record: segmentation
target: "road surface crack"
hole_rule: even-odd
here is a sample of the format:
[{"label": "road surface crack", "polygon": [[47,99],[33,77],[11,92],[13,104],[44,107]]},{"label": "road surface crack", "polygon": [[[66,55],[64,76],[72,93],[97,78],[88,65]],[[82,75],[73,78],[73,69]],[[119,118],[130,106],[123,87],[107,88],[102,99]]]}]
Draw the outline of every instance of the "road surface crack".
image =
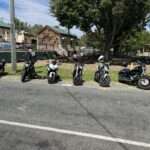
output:
[{"label": "road surface crack", "polygon": [[[99,118],[98,120],[97,117],[91,112],[87,109],[88,108],[84,106],[72,92],[66,87],[64,87],[66,90],[68,94],[69,95],[70,95],[75,102],[79,104],[81,108],[83,108],[90,117],[101,127],[112,137],[114,138],[118,138],[116,137],[115,137],[111,131],[101,122],[100,122]],[[123,144],[121,143],[117,143],[125,150],[130,150]]]}]

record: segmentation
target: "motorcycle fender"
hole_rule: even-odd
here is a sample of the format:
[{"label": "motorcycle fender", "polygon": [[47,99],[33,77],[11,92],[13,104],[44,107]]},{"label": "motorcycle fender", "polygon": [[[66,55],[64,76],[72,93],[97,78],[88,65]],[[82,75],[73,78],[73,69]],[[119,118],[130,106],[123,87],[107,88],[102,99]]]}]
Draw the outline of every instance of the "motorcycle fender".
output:
[{"label": "motorcycle fender", "polygon": [[54,72],[50,72],[49,77],[51,78],[53,76]]},{"label": "motorcycle fender", "polygon": [[52,73],[49,73],[49,77],[51,78],[52,77]]},{"label": "motorcycle fender", "polygon": [[104,78],[106,78],[108,75],[109,74],[104,74]]}]

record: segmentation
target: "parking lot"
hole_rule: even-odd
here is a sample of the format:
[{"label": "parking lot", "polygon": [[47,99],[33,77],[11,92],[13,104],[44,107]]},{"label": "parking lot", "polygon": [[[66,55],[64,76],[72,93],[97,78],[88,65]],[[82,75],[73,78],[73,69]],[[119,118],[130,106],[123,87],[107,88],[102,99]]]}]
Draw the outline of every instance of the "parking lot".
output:
[{"label": "parking lot", "polygon": [[31,82],[23,84],[18,81],[13,81],[1,80],[0,83],[0,150],[68,150],[113,150],[111,149],[120,150],[146,150],[150,148],[150,135],[149,137],[150,129],[150,91],[144,91],[134,88],[128,88],[119,86],[111,89],[80,87],[73,87],[67,84],[49,85],[44,82]]}]

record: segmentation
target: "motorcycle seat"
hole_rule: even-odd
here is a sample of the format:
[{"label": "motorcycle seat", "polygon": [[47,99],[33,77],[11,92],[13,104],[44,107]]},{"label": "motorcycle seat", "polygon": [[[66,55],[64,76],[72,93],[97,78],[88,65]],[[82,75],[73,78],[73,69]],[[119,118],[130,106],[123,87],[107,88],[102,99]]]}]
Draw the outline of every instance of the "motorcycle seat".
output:
[{"label": "motorcycle seat", "polygon": [[127,68],[124,68],[124,69],[119,72],[121,73],[129,73],[131,70]]}]

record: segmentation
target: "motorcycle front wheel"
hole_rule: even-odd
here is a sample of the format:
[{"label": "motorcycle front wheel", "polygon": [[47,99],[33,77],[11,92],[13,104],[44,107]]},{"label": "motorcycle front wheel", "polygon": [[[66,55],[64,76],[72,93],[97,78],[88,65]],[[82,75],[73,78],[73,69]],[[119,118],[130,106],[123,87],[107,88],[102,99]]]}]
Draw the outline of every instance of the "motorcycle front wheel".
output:
[{"label": "motorcycle front wheel", "polygon": [[111,80],[110,76],[106,76],[105,78],[99,80],[101,81],[99,82],[100,86],[105,87],[110,87]]},{"label": "motorcycle front wheel", "polygon": [[50,84],[54,84],[56,81],[56,76],[54,75],[50,76],[52,77],[48,77],[48,83]]},{"label": "motorcycle front wheel", "polygon": [[81,77],[79,76],[75,77],[73,79],[73,83],[76,87],[77,86],[83,85],[83,81]]},{"label": "motorcycle front wheel", "polygon": [[138,81],[137,86],[137,87],[141,89],[148,90],[150,90],[150,77],[146,76],[141,77]]}]

